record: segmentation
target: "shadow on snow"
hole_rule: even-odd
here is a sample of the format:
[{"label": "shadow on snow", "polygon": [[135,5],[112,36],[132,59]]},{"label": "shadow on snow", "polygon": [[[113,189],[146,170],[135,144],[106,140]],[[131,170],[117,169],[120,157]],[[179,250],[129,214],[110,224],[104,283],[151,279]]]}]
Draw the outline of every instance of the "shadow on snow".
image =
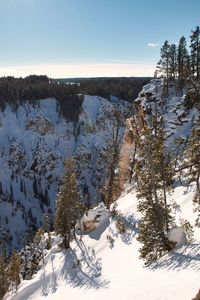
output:
[{"label": "shadow on snow", "polygon": [[169,253],[156,262],[152,264],[149,268],[153,270],[160,269],[176,270],[191,269],[199,273],[200,269],[200,244],[198,243],[196,244],[191,244],[183,246],[179,249],[173,250]]},{"label": "shadow on snow", "polygon": [[85,289],[94,288],[94,289],[107,288],[110,282],[101,278],[102,263],[100,258],[97,259],[94,250],[90,248],[87,248],[83,242],[77,240],[77,245],[81,253],[79,259],[76,254],[75,250],[69,249],[66,253],[65,261],[61,270],[61,274],[68,284],[69,284],[73,287],[80,287],[78,288],[84,287]]}]

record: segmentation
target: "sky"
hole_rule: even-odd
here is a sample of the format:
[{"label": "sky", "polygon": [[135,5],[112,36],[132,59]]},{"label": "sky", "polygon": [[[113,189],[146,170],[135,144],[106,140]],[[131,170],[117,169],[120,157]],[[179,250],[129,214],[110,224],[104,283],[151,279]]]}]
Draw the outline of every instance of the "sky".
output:
[{"label": "sky", "polygon": [[32,74],[44,74],[54,78],[69,77],[128,76],[153,76],[156,64],[159,59],[160,47],[166,39],[175,44],[184,35],[188,40],[191,32],[200,22],[200,0],[94,0],[0,0],[0,76],[9,76],[22,77]]}]

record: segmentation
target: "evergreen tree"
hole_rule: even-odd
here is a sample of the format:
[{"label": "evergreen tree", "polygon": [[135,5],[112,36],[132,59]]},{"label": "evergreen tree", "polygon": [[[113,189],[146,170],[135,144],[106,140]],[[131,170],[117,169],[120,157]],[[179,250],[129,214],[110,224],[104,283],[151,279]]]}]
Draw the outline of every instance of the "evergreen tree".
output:
[{"label": "evergreen tree", "polygon": [[177,52],[177,67],[178,75],[179,85],[181,89],[185,85],[187,77],[190,72],[190,68],[189,55],[187,49],[187,45],[186,40],[184,36],[183,35],[179,41]]},{"label": "evergreen tree", "polygon": [[0,196],[3,192],[2,182],[0,180]]},{"label": "evergreen tree", "polygon": [[177,45],[174,44],[170,45],[169,50],[169,79],[175,80],[175,79],[177,75],[177,51],[176,46]]},{"label": "evergreen tree", "polygon": [[34,247],[34,248],[38,248],[37,247],[41,242],[43,238],[44,234],[44,232],[43,228],[39,228],[36,233],[33,241]]},{"label": "evergreen tree", "polygon": [[[44,240],[44,231],[41,227],[36,233],[33,241],[34,247],[34,249],[38,249],[40,250],[42,254],[42,259],[44,265],[44,249],[45,245]],[[47,248],[50,249],[50,247]],[[34,266],[33,267],[34,269]]]},{"label": "evergreen tree", "polygon": [[114,115],[115,113],[115,122],[112,135],[112,138],[107,141],[105,153],[106,167],[106,182],[103,189],[104,200],[106,205],[107,209],[110,209],[110,205],[116,200],[119,195],[120,191],[119,178],[119,173],[118,169],[120,157],[120,152],[121,138],[119,130],[120,128],[121,117],[119,112],[115,110]]},{"label": "evergreen tree", "polygon": [[50,223],[48,214],[45,213],[43,217],[43,227],[44,231],[48,233],[49,235],[50,231]]},{"label": "evergreen tree", "polygon": [[196,183],[196,194],[195,199],[198,204],[200,204],[200,120],[199,122],[199,126],[193,129],[188,141],[188,145],[186,150],[185,151],[185,157],[187,161],[188,167],[189,165],[187,176],[190,182],[195,181]]},{"label": "evergreen tree", "polygon": [[158,74],[165,78],[166,78],[167,82],[170,76],[170,45],[168,41],[166,40],[161,48],[160,53],[160,57],[161,57],[159,61],[157,66],[157,70]]},{"label": "evergreen tree", "polygon": [[36,176],[34,173],[33,184],[33,193],[35,197],[38,197],[38,189]]},{"label": "evergreen tree", "polygon": [[23,194],[23,182],[21,178],[20,181],[20,190]]},{"label": "evergreen tree", "polygon": [[194,31],[192,31],[191,37],[190,35],[191,42],[190,46],[191,50],[190,58],[191,62],[191,68],[192,74],[194,77],[195,75],[198,81],[200,78],[200,29],[198,25]]},{"label": "evergreen tree", "polygon": [[48,214],[44,214],[43,219],[43,226],[44,232],[47,232],[48,236],[48,243],[47,248],[50,249],[51,247],[51,240],[50,229],[50,225],[49,218]]},{"label": "evergreen tree", "polygon": [[4,298],[3,297],[8,290],[9,285],[8,274],[6,262],[5,258],[2,254],[2,256],[0,256],[0,300]]},{"label": "evergreen tree", "polygon": [[9,280],[13,286],[14,289],[16,289],[20,282],[20,275],[19,277],[21,263],[21,259],[18,253],[14,250],[14,252],[12,254],[9,265]]},{"label": "evergreen tree", "polygon": [[71,230],[75,228],[76,221],[81,217],[82,213],[82,207],[81,196],[79,191],[78,186],[75,169],[75,161],[71,158],[67,158],[65,165],[65,173],[61,187],[59,192],[57,196],[57,203],[55,215],[55,220],[54,224],[55,230],[58,234],[60,234],[63,240],[63,248],[70,248]]},{"label": "evergreen tree", "polygon": [[50,199],[49,195],[48,190],[49,189],[45,188],[45,192],[43,196],[43,201],[46,206],[49,206],[50,204]]},{"label": "evergreen tree", "polygon": [[12,182],[10,180],[10,196],[13,200],[13,191]]},{"label": "evergreen tree", "polygon": [[164,142],[163,122],[154,117],[153,123],[151,128],[146,126],[143,130],[138,145],[138,149],[141,159],[137,160],[136,165],[136,171],[137,193],[139,200],[138,210],[143,214],[140,222],[138,239],[142,244],[140,251],[140,257],[145,260],[145,264],[148,264],[160,257],[164,252],[170,249],[170,244],[166,236],[169,226],[171,218],[169,211],[169,207],[167,204],[166,191],[171,179],[172,172],[171,171],[171,166],[169,162],[169,156],[165,153]]}]

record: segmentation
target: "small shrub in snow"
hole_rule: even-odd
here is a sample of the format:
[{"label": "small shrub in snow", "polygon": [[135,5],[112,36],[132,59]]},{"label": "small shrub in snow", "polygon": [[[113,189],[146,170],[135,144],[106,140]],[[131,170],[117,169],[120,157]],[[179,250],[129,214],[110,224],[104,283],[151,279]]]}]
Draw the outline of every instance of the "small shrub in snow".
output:
[{"label": "small shrub in snow", "polygon": [[123,234],[127,232],[127,228],[125,220],[120,216],[117,218],[116,225],[117,229],[120,234]]},{"label": "small shrub in snow", "polygon": [[171,207],[174,212],[176,213],[176,212],[181,210],[179,203],[178,205],[177,203],[174,199],[171,203]]},{"label": "small shrub in snow", "polygon": [[[194,205],[197,205],[199,204],[200,206],[200,196],[198,192],[197,190],[194,196],[193,201]],[[197,210],[198,208],[198,206],[197,206]]]},{"label": "small shrub in snow", "polygon": [[110,248],[113,248],[114,246],[114,244],[115,240],[110,236],[112,235],[107,235],[106,237],[107,239],[110,244]]},{"label": "small shrub in snow", "polygon": [[79,267],[81,263],[79,259],[77,259],[76,262],[73,263],[72,269],[74,269],[78,267],[78,265]]},{"label": "small shrub in snow", "polygon": [[195,225],[196,227],[200,227],[200,215],[196,218],[195,223]]},{"label": "small shrub in snow", "polygon": [[95,230],[96,229],[96,225],[95,221],[85,221],[84,223],[83,221],[82,227],[83,225],[83,230],[86,232],[90,232]]},{"label": "small shrub in snow", "polygon": [[190,222],[185,219],[181,218],[180,217],[179,221],[181,228],[183,228],[186,234],[187,240],[188,242],[192,243],[194,240],[194,234],[193,227]]},{"label": "small shrub in snow", "polygon": [[46,247],[45,247],[48,251],[51,248],[52,244],[51,240],[50,227],[50,223],[48,214],[44,214],[43,219],[43,228],[44,232],[46,232],[48,236],[48,240],[46,242]]},{"label": "small shrub in snow", "polygon": [[111,209],[111,213],[112,217],[116,217],[118,213],[117,210],[117,206],[118,206],[117,202],[114,202]]}]

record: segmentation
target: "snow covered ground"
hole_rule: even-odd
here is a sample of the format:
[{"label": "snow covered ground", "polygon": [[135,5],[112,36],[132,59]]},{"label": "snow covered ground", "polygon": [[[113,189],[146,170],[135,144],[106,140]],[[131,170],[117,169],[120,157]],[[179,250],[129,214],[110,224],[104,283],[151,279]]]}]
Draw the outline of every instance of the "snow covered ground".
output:
[{"label": "snow covered ground", "polygon": [[[97,191],[104,181],[105,175],[104,166],[102,157],[106,140],[112,136],[113,120],[112,121],[113,110],[117,107],[124,115],[128,110],[128,102],[118,100],[117,104],[113,103],[101,97],[85,95],[78,122],[70,122],[59,115],[59,103],[54,98],[38,100],[37,105],[27,102],[19,106],[15,112],[11,106],[7,105],[4,111],[0,111],[0,236],[10,245],[9,250],[14,248],[19,249],[30,234],[32,227],[41,226],[42,217],[45,211],[50,215],[54,210],[57,190],[64,171],[64,161],[68,156],[73,154],[79,163],[79,183],[81,190],[86,189],[90,197],[91,202],[98,199]],[[123,133],[124,127],[122,125],[120,132]]]},{"label": "snow covered ground", "polygon": [[[136,238],[137,236],[137,226],[140,216],[137,210],[137,198],[134,190],[123,194],[118,201],[117,211],[124,216],[128,228],[125,234],[120,234],[116,227],[116,221],[110,217],[105,212],[105,222],[100,221],[100,226],[93,232],[83,235],[81,239],[77,238],[72,244],[71,250],[63,251],[58,247],[59,238],[53,235],[53,247],[47,254],[45,258],[45,263],[33,279],[21,283],[15,295],[7,295],[6,300],[24,300],[33,299],[41,300],[45,299],[52,300],[60,299],[91,300],[96,299],[115,300],[120,299],[135,300],[190,300],[195,296],[200,287],[200,228],[194,227],[194,233],[195,241],[184,245],[167,254],[158,261],[149,267],[144,267],[143,262],[138,257],[139,255],[138,250],[140,245]],[[176,188],[172,194],[168,196],[169,201],[176,201],[177,205],[174,205],[174,212],[177,223],[180,217],[187,218],[193,226],[197,217],[193,211],[192,199],[194,195],[193,187],[188,188],[181,186]]]}]

